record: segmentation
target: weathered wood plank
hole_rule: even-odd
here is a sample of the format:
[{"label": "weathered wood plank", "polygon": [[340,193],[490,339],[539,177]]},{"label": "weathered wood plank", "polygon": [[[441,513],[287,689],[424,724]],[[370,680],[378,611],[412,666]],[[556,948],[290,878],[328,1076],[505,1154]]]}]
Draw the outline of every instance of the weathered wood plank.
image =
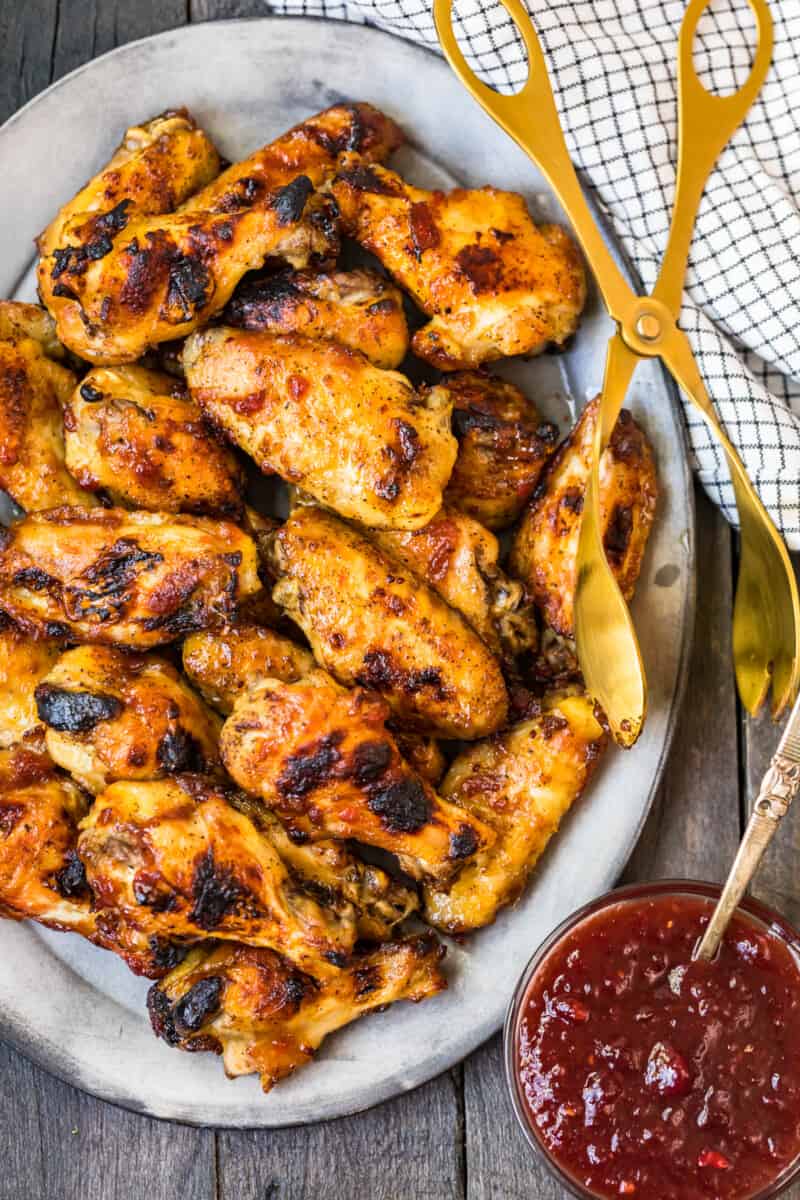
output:
[{"label": "weathered wood plank", "polygon": [[[684,705],[665,778],[654,808],[625,876],[626,880],[683,875],[721,879],[737,843],[739,827],[736,707],[730,652],[731,547],[729,527],[702,496],[698,496],[697,560],[705,565],[698,582],[697,614],[694,646]],[[566,1194],[533,1158],[516,1126],[504,1081],[499,1037],[464,1064],[467,1200],[566,1200]]]},{"label": "weathered wood plank", "polygon": [[209,1200],[215,1196],[215,1168],[213,1136],[207,1132],[150,1120],[101,1103],[50,1077],[0,1043],[0,1200],[172,1200],[176,1197]]},{"label": "weathered wood plank", "polygon": [[18,3],[14,0],[3,0],[0,10],[0,121],[4,121],[23,104],[47,85],[51,78],[51,57],[57,22],[58,0],[28,0],[24,3]]},{"label": "weathered wood plank", "polygon": [[191,21],[204,21],[268,15],[270,10],[268,3],[264,2],[259,3],[252,0],[190,0]]},{"label": "weathered wood plank", "polygon": [[[138,0],[134,3],[108,3],[104,0],[71,0],[68,6],[63,0],[59,7],[57,24],[53,45],[53,78],[57,78],[95,57],[115,47],[136,39],[185,24],[188,19],[188,0]],[[126,81],[120,80],[120,86],[125,86]]]},{"label": "weathered wood plank", "polygon": [[461,1112],[461,1071],[449,1072],[420,1089],[362,1114],[315,1126],[269,1132],[218,1133],[219,1200],[310,1200],[326,1196],[365,1200],[462,1200],[464,1193]]}]

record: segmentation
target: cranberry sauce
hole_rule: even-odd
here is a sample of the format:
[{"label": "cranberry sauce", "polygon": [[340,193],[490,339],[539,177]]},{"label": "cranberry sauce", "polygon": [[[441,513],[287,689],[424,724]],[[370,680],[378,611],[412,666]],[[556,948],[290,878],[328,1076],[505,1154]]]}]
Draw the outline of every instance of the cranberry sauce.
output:
[{"label": "cranberry sauce", "polygon": [[635,1196],[647,1200],[690,1200],[752,1197],[773,1182],[800,1152],[800,968],[785,942],[741,916],[732,921],[715,962],[692,962],[692,952],[713,908],[710,899],[670,893],[617,901],[587,917],[556,943],[535,972],[519,1010],[515,1056],[521,1103],[533,1132],[564,1173],[597,1197]]}]

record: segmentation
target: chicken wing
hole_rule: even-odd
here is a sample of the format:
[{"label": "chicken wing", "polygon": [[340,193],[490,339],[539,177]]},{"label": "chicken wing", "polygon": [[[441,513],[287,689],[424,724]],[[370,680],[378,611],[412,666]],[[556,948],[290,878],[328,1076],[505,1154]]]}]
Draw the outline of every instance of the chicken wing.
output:
[{"label": "chicken wing", "polygon": [[447,762],[439,743],[435,738],[400,729],[391,729],[402,756],[415,772],[436,788],[445,773]]},{"label": "chicken wing", "polygon": [[9,494],[19,507],[27,511],[36,511],[66,504],[94,505],[97,501],[75,481],[66,467],[62,410],[78,381],[72,372],[48,356],[50,345],[46,320],[39,318],[35,306],[4,302],[0,314],[0,331],[5,335],[0,342],[0,487]]},{"label": "chicken wing", "polygon": [[540,714],[500,736],[472,746],[454,760],[441,788],[444,797],[496,831],[496,841],[467,864],[450,884],[426,883],[424,890],[425,917],[435,927],[458,935],[490,924],[500,910],[518,897],[536,863],[566,812],[582,793],[594,771],[608,738],[594,715],[592,703],[583,695],[552,695],[544,700]]},{"label": "chicken wing", "polygon": [[20,741],[30,732],[38,728],[40,724],[34,694],[36,686],[48,673],[61,653],[62,646],[56,641],[33,641],[25,636],[4,617],[0,615],[0,695],[3,701],[0,705],[0,748],[7,748]]},{"label": "chicken wing", "polygon": [[557,426],[541,419],[532,402],[515,386],[499,377],[480,372],[460,372],[447,377],[445,385],[453,403],[452,428],[459,442],[458,456],[445,494],[446,502],[467,513],[491,530],[503,529],[514,523],[535,488],[544,467],[555,448],[558,438]]},{"label": "chicken wing", "polygon": [[64,348],[56,337],[55,324],[47,310],[38,305],[9,300],[0,300],[0,341],[8,341],[15,343],[28,338],[38,343],[44,353],[50,358],[56,361],[62,361],[65,357]]},{"label": "chicken wing", "polygon": [[230,1077],[259,1073],[264,1092],[311,1060],[327,1035],[367,1013],[401,1000],[419,1002],[447,987],[439,965],[445,949],[430,933],[383,945],[357,958],[353,965],[323,985],[293,968],[286,960],[268,950],[230,944],[193,952],[168,978],[151,988],[147,1002],[154,1033],[170,1045],[191,1051],[211,1051],[222,1055],[225,1072]]},{"label": "chicken wing", "polygon": [[532,606],[524,604],[524,589],[521,583],[509,578],[498,565],[499,545],[495,536],[471,517],[455,508],[444,507],[428,525],[416,531],[370,531],[369,536],[385,553],[421,578],[453,608],[462,614],[495,655],[511,658],[536,646],[539,636]]},{"label": "chicken wing", "polygon": [[400,291],[387,280],[373,271],[363,269],[318,274],[285,271],[246,282],[238,288],[222,315],[225,322],[231,326],[279,335],[298,333],[311,338],[331,340],[361,352],[377,367],[388,370],[398,367],[408,351],[409,335]]},{"label": "chicken wing", "polygon": [[325,261],[338,252],[337,226],[330,200],[314,194],[308,178],[300,175],[294,182],[251,205],[219,213],[192,212],[147,216],[131,214],[122,204],[110,213],[77,219],[65,233],[63,243],[39,261],[39,294],[55,319],[60,340],[77,355],[101,366],[137,361],[149,348],[187,335],[223,308],[242,276],[272,258],[299,268]]},{"label": "chicken wing", "polygon": [[222,790],[202,775],[184,775],[156,782],[116,782],[98,796],[82,826],[77,848],[98,912],[110,908],[144,936],[157,936],[183,944],[214,938],[270,947],[306,970],[325,975],[353,949],[354,925],[325,910],[296,884],[274,847],[246,815],[231,805]]},{"label": "chicken wing", "polygon": [[262,679],[237,701],[221,732],[220,751],[228,772],[242,788],[262,798],[296,839],[349,838],[393,852],[411,877],[429,875],[444,879],[492,838],[481,822],[473,822],[437,798],[430,785],[417,776],[401,757],[395,741],[384,725],[389,709],[375,693],[341,688],[325,671],[316,670],[297,683]]},{"label": "chicken wing", "polygon": [[66,466],[83,488],[104,493],[117,505],[163,512],[182,512],[238,518],[242,510],[243,474],[233,454],[216,440],[183,386],[173,378],[139,367],[94,368],[74,391],[64,409]]},{"label": "chicken wing", "polygon": [[450,407],[443,390],[434,388],[422,397],[401,373],[378,370],[358,351],[296,335],[282,337],[221,327],[194,334],[186,343],[183,360],[191,393],[215,425],[253,457],[262,471],[278,474],[343,515],[377,527],[416,528],[427,523],[437,511],[456,456],[457,444],[450,431]]},{"label": "chicken wing", "polygon": [[[574,597],[576,585],[576,559],[584,495],[599,405],[597,398],[587,405],[575,427],[556,453],[535,496],[525,512],[515,534],[509,561],[511,571],[523,582],[550,627],[560,636],[574,636]],[[643,432],[627,411],[622,411],[600,463],[600,491],[601,526],[606,555],[626,600],[632,598],[655,513],[658,491],[653,455]]]},{"label": "chicken wing", "polygon": [[190,195],[210,182],[219,172],[219,157],[213,144],[185,109],[166,112],[143,125],[128,128],[120,145],[106,166],[83,187],[59,212],[56,218],[38,239],[38,250],[44,259],[65,241],[73,227],[91,216],[105,216],[106,236],[114,235],[116,223],[122,214],[158,215],[172,211]]},{"label": "chicken wing", "polygon": [[297,507],[273,539],[271,557],[278,580],[272,597],[306,633],[317,661],[347,686],[358,684],[382,693],[398,719],[416,731],[456,738],[478,738],[499,729],[506,717],[508,698],[498,662],[465,619],[421,580],[397,564],[364,535],[330,514],[314,507]]},{"label": "chicken wing", "polygon": [[118,644],[145,650],[197,629],[223,627],[235,615],[239,602],[261,590],[254,542],[233,524],[193,516],[64,507],[28,516],[0,534],[0,607],[29,637],[68,637],[83,641]]},{"label": "chicken wing", "polygon": [[374,254],[431,320],[412,339],[413,352],[441,370],[469,368],[507,356],[536,354],[549,343],[561,344],[574,332],[585,301],[585,272],[577,248],[565,231],[556,225],[535,226],[521,195],[490,188],[431,192],[412,187],[397,174],[379,166],[366,166],[353,156],[344,163],[331,189],[342,215],[344,231]]},{"label": "chicken wing", "polygon": [[405,141],[404,135],[394,121],[368,103],[335,105],[307,119],[247,158],[232,165],[207,186],[184,203],[181,212],[229,212],[257,202],[270,193],[289,184],[302,174],[309,179],[314,188],[320,188],[331,179],[344,155],[356,154],[361,162],[383,161]]},{"label": "chicken wing", "polygon": [[357,857],[344,842],[331,839],[296,843],[281,822],[260,800],[245,793],[235,793],[230,802],[248,816],[274,847],[298,883],[325,907],[331,909],[343,920],[354,920],[358,941],[385,941],[391,936],[394,928],[419,908],[419,895],[415,888],[395,879],[384,870]]},{"label": "chicken wing", "polygon": [[315,660],[309,651],[270,629],[259,625],[244,623],[217,633],[204,632],[191,635],[183,643],[183,668],[188,677],[209,704],[222,713],[229,714],[237,698],[246,691],[252,682],[263,677],[275,678],[288,682],[296,681],[313,669]]},{"label": "chicken wing", "polygon": [[38,715],[46,727],[46,742],[50,757],[88,791],[97,794],[117,780],[151,780],[186,771],[213,773],[221,770],[217,747],[220,721],[189,688],[172,665],[155,656],[132,655],[111,647],[85,645],[66,651],[35,690]]}]

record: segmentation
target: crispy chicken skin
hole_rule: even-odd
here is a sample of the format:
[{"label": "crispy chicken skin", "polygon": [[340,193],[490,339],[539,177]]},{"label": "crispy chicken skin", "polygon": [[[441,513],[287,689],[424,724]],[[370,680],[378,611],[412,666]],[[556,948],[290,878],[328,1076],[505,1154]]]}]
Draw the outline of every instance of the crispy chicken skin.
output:
[{"label": "crispy chicken skin", "polygon": [[303,121],[277,139],[227,169],[211,183],[184,203],[181,212],[228,212],[258,201],[265,195],[289,184],[301,174],[306,176],[315,188],[320,188],[331,179],[344,155],[353,153],[366,162],[382,162],[405,141],[404,135],[394,121],[368,103],[335,105]]},{"label": "crispy chicken skin", "polygon": [[72,930],[92,938],[95,928],[82,868],[75,852],[79,823],[88,812],[89,800],[72,780],[56,771],[40,743],[28,743],[0,751],[0,915],[19,919],[30,918],[55,929]]},{"label": "crispy chicken skin", "polygon": [[332,909],[341,919],[354,921],[358,941],[384,941],[391,937],[394,928],[419,908],[419,895],[415,888],[391,877],[386,871],[357,857],[343,841],[331,839],[296,843],[281,822],[259,799],[245,793],[236,793],[230,800],[240,811],[244,812],[270,841],[299,884],[327,908]]},{"label": "crispy chicken skin", "polygon": [[292,682],[307,674],[315,666],[312,653],[269,628],[249,623],[244,623],[219,632],[202,632],[190,635],[183,643],[183,667],[187,676],[209,704],[223,714],[229,714],[237,698],[258,678],[267,677]]},{"label": "crispy chicken skin", "polygon": [[272,257],[299,269],[326,260],[338,252],[337,228],[331,201],[313,193],[308,178],[300,176],[284,188],[252,204],[225,212],[209,213],[200,211],[149,216],[132,213],[122,204],[105,215],[77,218],[58,247],[39,261],[40,295],[55,319],[60,340],[77,355],[101,366],[137,361],[150,347],[188,335],[224,307],[240,278]]},{"label": "crispy chicken skin", "polygon": [[535,226],[521,195],[490,188],[433,193],[412,187],[397,174],[379,166],[366,166],[353,156],[342,167],[331,189],[341,212],[344,231],[373,253],[431,320],[412,339],[413,352],[441,370],[465,369],[508,356],[537,354],[549,343],[561,344],[574,332],[585,300],[585,273],[577,248],[565,231],[554,225]]},{"label": "crispy chicken skin", "polygon": [[299,333],[310,338],[331,340],[362,353],[377,367],[388,370],[398,367],[408,350],[409,337],[401,293],[385,278],[368,269],[316,273],[287,271],[242,283],[223,312],[223,320],[231,326],[281,335]]},{"label": "crispy chicken skin", "polygon": [[223,790],[201,775],[185,775],[154,782],[116,782],[99,795],[81,827],[78,850],[98,912],[110,907],[142,934],[190,944],[210,937],[272,947],[306,970],[324,974],[332,969],[326,955],[338,961],[352,949],[354,929],[300,890],[270,841],[262,835],[250,819],[230,804]]},{"label": "crispy chicken skin", "polygon": [[136,366],[93,369],[74,390],[64,409],[66,466],[83,488],[104,493],[114,504],[155,511],[239,518],[242,510],[243,474],[232,452],[217,442],[185,388],[172,377]]},{"label": "crispy chicken skin", "polygon": [[447,377],[445,385],[453,403],[452,427],[459,443],[458,455],[445,495],[446,502],[467,513],[491,530],[500,530],[512,525],[521,513],[558,441],[558,427],[542,420],[533,404],[516,386],[499,377],[476,371],[455,373]]},{"label": "crispy chicken skin", "polygon": [[453,608],[462,614],[495,655],[512,656],[536,646],[538,637],[535,615],[531,607],[524,604],[523,584],[509,578],[498,565],[499,545],[496,537],[470,516],[454,508],[444,507],[428,525],[417,531],[372,531],[369,536],[385,553],[421,578]]},{"label": "crispy chicken skin", "polygon": [[400,1000],[422,1001],[447,987],[439,965],[445,948],[429,933],[382,945],[358,957],[348,969],[322,984],[293,968],[286,960],[267,950],[227,944],[193,952],[176,970],[149,991],[148,1008],[154,1032],[172,1046],[191,1051],[210,1051],[221,1054],[228,1077],[259,1073],[264,1092],[311,1060],[326,1036],[363,1015]]},{"label": "crispy chicken skin", "polygon": [[10,300],[0,300],[0,341],[9,341],[13,343],[29,338],[38,343],[43,351],[49,358],[59,361],[64,359],[64,349],[56,337],[55,324],[49,313],[42,306]]},{"label": "crispy chicken skin", "polygon": [[64,507],[28,516],[0,534],[0,609],[31,637],[70,637],[76,640],[145,649],[165,643],[193,630],[226,626],[242,600],[260,591],[255,543],[233,524],[199,517],[142,512]]},{"label": "crispy chicken skin", "polygon": [[7,748],[20,741],[40,725],[34,693],[36,686],[48,673],[61,653],[61,646],[55,641],[42,640],[34,641],[26,637],[4,617],[0,616],[0,720],[0,748]]},{"label": "crispy chicken skin", "polygon": [[182,356],[190,390],[212,422],[253,458],[264,473],[276,473],[342,515],[375,527],[416,528],[427,523],[438,509],[455,460],[457,445],[450,431],[450,406],[442,389],[434,388],[422,397],[402,374],[377,369],[360,353],[326,341],[316,341],[296,334],[283,337],[222,327],[202,331],[188,339]]},{"label": "crispy chicken skin", "polygon": [[186,771],[212,773],[220,768],[217,746],[220,721],[189,688],[174,667],[154,655],[132,655],[112,647],[85,645],[66,651],[35,690],[38,716],[45,725],[47,749],[54,762],[72,775],[80,785],[95,795],[117,780],[151,780]]},{"label": "crispy chicken skin", "polygon": [[382,693],[396,718],[415,731],[448,737],[474,739],[496,731],[506,718],[508,698],[498,662],[467,621],[419,578],[400,565],[364,535],[325,511],[311,507],[298,507],[274,537],[271,554],[277,581],[272,597],[305,632],[317,661],[347,686],[360,685]]},{"label": "crispy chicken skin", "polygon": [[[588,403],[575,427],[559,448],[516,531],[509,561],[511,571],[522,580],[548,625],[558,634],[570,638],[574,633],[574,597],[576,585],[576,561],[581,515],[599,401]],[[601,525],[606,555],[626,600],[633,595],[654,517],[658,494],[654,461],[645,435],[626,409],[622,411],[600,463],[600,493]]]},{"label": "crispy chicken skin", "polygon": [[409,875],[446,878],[492,838],[485,827],[440,801],[432,789],[402,760],[395,740],[385,727],[388,708],[375,693],[341,688],[325,671],[317,670],[296,683],[260,680],[236,703],[222,730],[219,749],[228,772],[242,788],[260,797],[297,839],[348,838],[395,853]]},{"label": "crispy chicken skin", "polygon": [[92,216],[109,214],[122,203],[127,214],[156,215],[172,211],[190,195],[210,182],[219,172],[219,157],[210,139],[196,124],[186,109],[163,113],[143,125],[129,128],[108,164],[81,189],[59,212],[56,218],[38,239],[39,252],[44,259],[65,241],[73,227]]},{"label": "crispy chicken skin", "polygon": [[6,335],[0,342],[0,485],[22,509],[32,512],[65,504],[95,505],[96,500],[76,482],[66,467],[62,410],[78,381],[72,372],[48,356],[46,322],[37,319],[35,306],[5,303],[0,318],[0,331]]},{"label": "crispy chicken skin", "polygon": [[585,695],[552,695],[544,700],[541,713],[499,736],[472,746],[454,760],[441,788],[443,796],[496,831],[496,842],[469,862],[450,884],[427,883],[424,890],[425,917],[434,927],[455,934],[472,931],[493,922],[499,910],[511,903],[520,895],[535,864],[569,808],[582,793],[593,773],[607,737],[594,715],[591,702]]}]

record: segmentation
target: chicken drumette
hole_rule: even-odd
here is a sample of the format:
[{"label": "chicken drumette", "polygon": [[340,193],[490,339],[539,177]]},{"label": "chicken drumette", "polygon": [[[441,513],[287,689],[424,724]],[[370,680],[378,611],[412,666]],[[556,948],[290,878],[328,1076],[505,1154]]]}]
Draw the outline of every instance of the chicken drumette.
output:
[{"label": "chicken drumette", "polygon": [[229,714],[237,698],[244,693],[253,682],[260,678],[275,678],[288,682],[298,680],[315,667],[313,655],[307,650],[269,628],[249,623],[243,623],[222,631],[196,633],[187,638],[183,645],[183,667],[188,677],[208,702],[221,713]]},{"label": "chicken drumette", "polygon": [[566,232],[557,225],[534,226],[522,196],[488,187],[473,191],[429,192],[410,186],[397,173],[350,158],[341,169],[331,189],[341,212],[344,231],[373,253],[431,319],[412,339],[412,348],[419,357],[444,370],[467,368],[512,355],[535,354],[552,342],[560,346],[574,331],[585,300],[585,274],[577,248]]}]

